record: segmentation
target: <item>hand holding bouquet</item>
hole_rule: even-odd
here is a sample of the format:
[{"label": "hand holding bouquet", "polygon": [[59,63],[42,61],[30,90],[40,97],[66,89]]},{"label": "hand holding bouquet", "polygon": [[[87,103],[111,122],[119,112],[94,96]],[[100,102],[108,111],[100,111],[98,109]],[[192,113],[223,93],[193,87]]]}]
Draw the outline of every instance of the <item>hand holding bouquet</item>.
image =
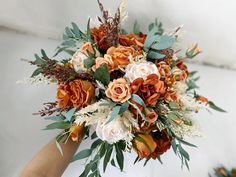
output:
[{"label": "hand holding bouquet", "polygon": [[178,51],[172,46],[177,42],[179,27],[171,33],[164,32],[162,24],[157,21],[150,24],[147,33],[141,32],[138,23],[135,23],[133,33],[127,33],[122,27],[122,22],[126,19],[123,3],[113,18],[98,0],[102,15],[98,20],[101,26],[91,27],[89,19],[86,32],[82,32],[76,24],[72,22],[72,27],[67,27],[63,36],[63,42],[57,49],[55,57],[62,52],[69,54],[68,58],[57,60],[47,56],[43,49],[40,56],[35,54],[35,60],[29,62],[37,67],[31,77],[37,81],[45,81],[57,84],[57,99],[53,102],[45,103],[45,108],[38,113],[42,116],[46,116],[46,120],[56,121],[45,128],[48,129],[60,129],[64,130],[56,137],[58,149],[63,153],[58,142],[70,139],[77,141],[85,134],[84,139],[91,138],[93,142],[91,146],[77,153],[74,157],[73,161],[87,158],[86,165],[81,176],[101,176],[99,165],[102,161],[104,173],[109,163],[123,171],[124,165],[124,153],[134,151],[138,154],[135,163],[141,161],[145,164],[152,159],[161,161],[161,155],[168,151],[171,147],[184,165],[188,167],[189,155],[182,145],[194,146],[184,140],[184,137],[190,135],[194,129],[195,123],[191,117],[193,113],[197,113],[202,108],[212,108],[219,111],[225,112],[206,98],[196,93],[197,86],[195,82],[197,81],[196,72],[190,72],[186,66],[185,61],[193,58],[201,52],[196,44],[187,50],[185,56],[178,56]]}]

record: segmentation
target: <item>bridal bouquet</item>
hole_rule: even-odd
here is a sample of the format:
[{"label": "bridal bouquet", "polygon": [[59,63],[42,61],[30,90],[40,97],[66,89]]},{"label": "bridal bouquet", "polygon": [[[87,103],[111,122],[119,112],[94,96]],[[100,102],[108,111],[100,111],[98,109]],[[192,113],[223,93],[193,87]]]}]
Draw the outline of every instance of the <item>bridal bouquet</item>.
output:
[{"label": "bridal bouquet", "polygon": [[[63,42],[57,49],[55,56],[49,58],[43,49],[40,55],[35,54],[35,61],[28,61],[37,68],[30,78],[35,81],[57,84],[57,94],[54,102],[45,103],[43,110],[39,111],[40,115],[55,122],[47,126],[46,129],[60,129],[64,130],[55,138],[57,146],[63,156],[59,142],[63,141],[65,143],[69,140],[78,141],[82,138],[92,140],[91,146],[77,153],[71,161],[86,159],[84,170],[80,177],[101,176],[99,164],[103,163],[104,173],[109,163],[123,171],[124,165],[124,153],[134,151],[138,154],[134,163],[144,161],[144,166],[151,159],[161,161],[161,156],[168,151],[171,147],[184,165],[188,167],[189,155],[184,148],[184,145],[196,147],[183,139],[193,133],[196,127],[192,114],[203,108],[212,108],[218,111],[225,112],[206,98],[196,93],[198,76],[196,78],[196,72],[190,72],[185,63],[188,59],[192,59],[201,52],[196,44],[189,48],[183,56],[178,55],[180,50],[174,46],[178,39],[179,27],[169,33],[164,31],[161,24],[157,20],[149,25],[147,32],[140,31],[140,27],[136,21],[132,32],[127,32],[121,27],[127,16],[124,10],[125,4],[121,4],[114,16],[110,15],[98,0],[98,3],[103,16],[96,18],[100,25],[91,27],[89,19],[85,33],[73,22],[71,27],[67,27],[63,36]],[[61,60],[53,59],[62,52],[65,57]]]}]

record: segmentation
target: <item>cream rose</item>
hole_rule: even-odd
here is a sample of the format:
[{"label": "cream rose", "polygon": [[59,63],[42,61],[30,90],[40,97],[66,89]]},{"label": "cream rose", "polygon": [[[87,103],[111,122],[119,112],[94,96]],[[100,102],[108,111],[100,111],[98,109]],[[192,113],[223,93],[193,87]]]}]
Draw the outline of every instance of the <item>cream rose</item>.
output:
[{"label": "cream rose", "polygon": [[88,57],[88,52],[93,53],[91,54],[95,54],[96,57],[100,55],[98,51],[94,51],[93,47],[92,49],[92,44],[89,42],[87,42],[85,43],[81,46],[79,50],[78,49],[74,55],[73,55],[71,60],[70,61],[70,62],[73,66],[76,72],[78,72],[82,70],[83,71],[87,69],[84,66],[84,59],[85,61]]},{"label": "cream rose", "polygon": [[109,120],[109,115],[107,119],[99,120],[98,124],[96,126],[96,133],[98,137],[102,140],[107,142],[110,144],[116,143],[117,142],[121,140],[126,140],[129,135],[131,134],[130,129],[131,128],[127,126],[126,118],[119,115],[116,119],[108,123],[107,124],[107,120]]},{"label": "cream rose", "polygon": [[145,80],[148,78],[146,77],[152,74],[156,74],[160,79],[160,74],[157,67],[154,63],[149,62],[145,62],[143,63],[135,63],[129,64],[126,68],[126,73],[124,77],[127,78],[130,83],[132,83],[135,79],[139,78],[143,78]]},{"label": "cream rose", "polygon": [[120,79],[116,79],[109,83],[108,87],[105,92],[107,97],[112,99],[115,102],[119,102],[123,103],[130,99],[131,97],[131,89],[128,84],[126,80],[123,78],[118,78]]}]

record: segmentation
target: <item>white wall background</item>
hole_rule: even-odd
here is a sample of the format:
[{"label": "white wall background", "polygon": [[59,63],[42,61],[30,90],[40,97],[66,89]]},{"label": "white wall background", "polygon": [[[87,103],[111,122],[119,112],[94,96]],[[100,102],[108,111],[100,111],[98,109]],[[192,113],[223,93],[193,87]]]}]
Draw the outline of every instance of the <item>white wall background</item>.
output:
[{"label": "white wall background", "polygon": [[[32,58],[33,54],[44,48],[51,55],[60,41],[46,38],[58,39],[65,26],[74,21],[84,26],[87,20],[88,15],[93,16],[98,13],[96,1],[69,0],[65,1],[47,0],[36,1],[16,0],[10,0],[6,1],[0,0],[0,25],[28,33],[24,35],[5,30],[0,32],[0,138],[0,177],[16,177],[27,161],[29,161],[40,148],[57,134],[53,131],[41,131],[48,122],[39,117],[35,117],[31,114],[40,109],[43,102],[53,100],[55,96],[55,87],[22,85],[17,85],[16,81],[29,76],[34,68],[22,62],[18,58]],[[172,176],[179,177],[207,177],[207,173],[214,167],[222,163],[230,167],[236,165],[236,140],[235,136],[236,114],[235,104],[236,96],[236,71],[232,71],[199,65],[190,65],[191,69],[200,71],[201,80],[199,84],[201,88],[200,92],[205,95],[227,110],[227,114],[216,113],[212,114],[205,112],[201,113],[197,116],[203,132],[203,138],[190,139],[200,147],[196,149],[189,149],[191,155],[190,172],[181,169],[179,159],[171,152],[163,156],[164,165],[152,161],[144,170],[141,164],[133,166],[135,154],[127,155],[125,173],[121,174],[117,169],[109,168],[105,177],[111,176],[140,177],[168,177]],[[162,0],[134,0],[129,2],[129,10],[130,18],[127,24],[129,28],[136,17],[144,27],[156,16],[160,18],[168,29],[184,23],[186,32],[182,46],[190,45],[192,41],[198,41],[204,50],[200,59],[216,65],[227,65],[234,66],[236,62],[234,58],[236,51],[234,50],[236,25],[234,21],[236,14],[234,10],[236,2],[232,0],[201,0],[197,1],[189,0]],[[79,175],[83,167],[81,162],[77,162],[70,165],[62,177],[73,177]],[[105,4],[113,10],[117,1],[104,0]],[[88,144],[83,143],[81,149]],[[38,37],[30,35],[35,33]]]}]

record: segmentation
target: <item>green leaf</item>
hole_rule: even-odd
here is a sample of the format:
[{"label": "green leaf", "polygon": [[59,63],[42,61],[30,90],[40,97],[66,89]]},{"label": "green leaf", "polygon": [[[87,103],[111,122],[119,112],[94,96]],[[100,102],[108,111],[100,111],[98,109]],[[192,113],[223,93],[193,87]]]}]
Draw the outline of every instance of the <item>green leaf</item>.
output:
[{"label": "green leaf", "polygon": [[111,161],[111,165],[115,167],[116,167],[115,160],[113,158]]},{"label": "green leaf", "polygon": [[61,147],[58,141],[56,139],[56,146],[62,156],[63,156],[63,152]]},{"label": "green leaf", "polygon": [[153,37],[154,39],[155,42],[156,40],[155,44],[152,45],[151,48],[157,50],[162,50],[170,48],[176,41],[176,38],[171,36],[166,35],[160,36],[157,35]]},{"label": "green leaf", "polygon": [[91,139],[94,139],[98,137],[96,133],[96,132],[95,130],[91,136]]},{"label": "green leaf", "polygon": [[152,158],[150,157],[148,157],[145,161],[144,166],[146,166],[147,162]]},{"label": "green leaf", "polygon": [[133,33],[137,35],[139,35],[141,30],[140,31],[140,26],[137,21],[136,19],[134,25],[133,29]]},{"label": "green leaf", "polygon": [[45,64],[45,60],[44,60],[41,58],[36,54],[34,55],[36,59],[34,62],[38,65],[44,65]]},{"label": "green leaf", "polygon": [[107,85],[109,84],[110,80],[110,74],[108,68],[109,67],[105,64],[104,64],[97,69],[96,70],[94,74],[94,78],[102,83],[102,84]]},{"label": "green leaf", "polygon": [[132,94],[132,95],[131,99],[137,103],[143,106],[143,107],[147,107],[146,106],[144,102],[141,97],[136,94]]},{"label": "green leaf", "polygon": [[76,108],[74,108],[70,109],[68,112],[67,111],[64,115],[69,122],[71,122],[71,120],[76,110]]},{"label": "green leaf", "polygon": [[110,145],[104,158],[103,166],[103,170],[105,173],[108,164],[110,161],[111,155],[113,150],[113,146],[111,145]]},{"label": "green leaf", "polygon": [[118,164],[121,171],[123,171],[124,163],[124,156],[122,151],[116,146],[115,145],[116,149],[116,159]]},{"label": "green leaf", "polygon": [[42,48],[41,50],[42,58],[45,59],[49,59],[49,58],[46,54],[46,53]]},{"label": "green leaf", "polygon": [[210,108],[211,108],[217,111],[222,112],[228,112],[226,111],[221,108],[217,106],[211,101],[208,102]]},{"label": "green leaf", "polygon": [[84,64],[85,68],[90,69],[94,64],[95,66],[95,62],[94,58],[90,57],[88,57],[88,58],[84,60]]},{"label": "green leaf", "polygon": [[65,117],[60,115],[61,116],[54,116],[46,117],[45,120],[50,120],[57,121],[61,121],[65,120]]},{"label": "green leaf", "polygon": [[72,162],[77,161],[75,160],[80,160],[88,157],[92,154],[92,150],[90,149],[86,149],[84,150],[83,150],[79,152],[75,155],[71,161]]},{"label": "green leaf", "polygon": [[99,153],[99,157],[101,158],[105,155],[107,148],[106,150],[107,144],[108,143],[102,143],[101,147],[100,145]]},{"label": "green leaf", "polygon": [[120,109],[119,114],[121,114],[128,110],[129,106],[129,103],[126,102],[122,104]]},{"label": "green leaf", "polygon": [[175,140],[173,139],[171,142],[172,147],[176,155],[177,151],[178,145],[177,145]]},{"label": "green leaf", "polygon": [[76,43],[73,39],[69,39],[69,40],[64,41],[61,45],[68,47],[76,47]]},{"label": "green leaf", "polygon": [[33,73],[31,76],[31,78],[32,78],[42,73],[43,70],[41,68],[37,68]]},{"label": "green leaf", "polygon": [[161,59],[165,57],[165,55],[161,54],[156,51],[152,51],[148,52],[147,58],[150,59],[154,60]]},{"label": "green leaf", "polygon": [[121,107],[122,106],[116,106],[113,108],[108,121],[105,123],[107,124],[114,120],[119,114]]},{"label": "green leaf", "polygon": [[99,139],[95,141],[94,141],[91,146],[91,148],[92,150],[96,148],[101,144],[104,142],[100,139]]},{"label": "green leaf", "polygon": [[92,42],[91,34],[90,27],[90,18],[88,19],[87,28],[87,41]]},{"label": "green leaf", "polygon": [[59,129],[68,129],[70,127],[70,123],[66,122],[62,121],[64,122],[55,122],[46,126],[46,128],[44,130]]},{"label": "green leaf", "polygon": [[66,27],[65,30],[66,35],[70,38],[73,38],[74,36],[74,35],[69,27]]},{"label": "green leaf", "polygon": [[167,118],[175,121],[175,120],[179,120],[178,116],[174,113],[172,112],[170,112],[167,116]]},{"label": "green leaf", "polygon": [[190,160],[189,153],[188,155],[187,151],[184,150],[180,144],[179,143],[178,147],[180,154],[185,157],[188,161]]},{"label": "green leaf", "polygon": [[78,26],[73,22],[72,21],[72,25],[73,31],[76,37],[79,38],[81,37],[81,32]]}]

